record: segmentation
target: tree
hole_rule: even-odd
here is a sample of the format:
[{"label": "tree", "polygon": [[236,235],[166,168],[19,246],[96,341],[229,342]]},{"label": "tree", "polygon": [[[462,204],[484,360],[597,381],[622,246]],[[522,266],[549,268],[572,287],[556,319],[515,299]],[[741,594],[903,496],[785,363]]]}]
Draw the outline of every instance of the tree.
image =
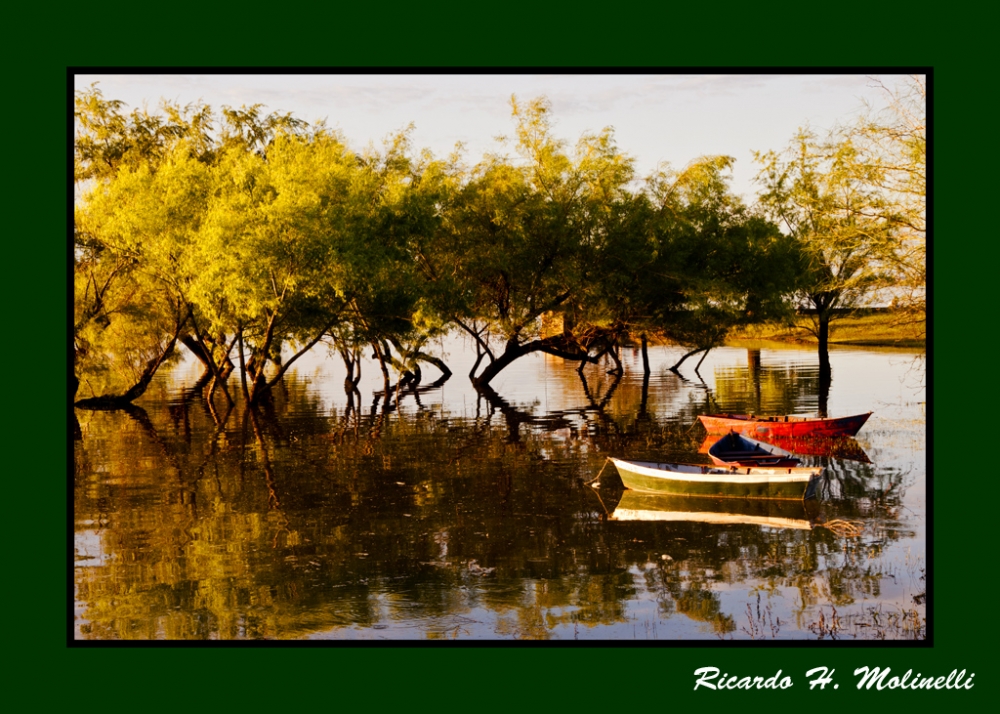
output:
[{"label": "tree", "polygon": [[206,118],[203,108],[181,110],[170,106],[167,119],[140,110],[123,116],[120,102],[107,101],[93,88],[76,94],[77,140],[75,150],[75,179],[81,198],[75,210],[74,236],[75,310],[74,320],[75,378],[84,381],[91,395],[80,402],[86,406],[112,407],[131,402],[144,392],[158,368],[169,359],[188,324],[188,308],[176,289],[175,271],[164,246],[197,222],[199,195],[204,195],[204,183],[188,170],[189,164],[179,169],[172,159],[178,152],[189,155],[188,136],[200,141]]},{"label": "tree", "polygon": [[627,226],[617,232],[602,258],[609,268],[603,281],[603,301],[625,335],[637,333],[645,345],[646,335],[655,335],[692,348],[673,368],[690,356],[721,344],[733,326],[774,319],[788,311],[787,300],[794,288],[798,265],[794,242],[781,235],[775,225],[748,210],[730,190],[728,172],[734,159],[722,155],[698,158],[678,173],[663,166],[647,179],[644,193],[635,197],[629,205]]},{"label": "tree", "polygon": [[770,152],[754,154],[762,167],[757,179],[764,189],[758,199],[764,211],[780,223],[788,234],[796,239],[806,259],[799,296],[804,306],[809,307],[818,344],[821,372],[829,373],[828,350],[830,323],[848,309],[862,306],[882,289],[892,285],[892,269],[897,244],[893,237],[893,225],[886,219],[885,200],[871,180],[871,173],[859,173],[859,150],[853,137],[835,132],[822,141],[810,130],[801,130],[784,153]]},{"label": "tree", "polygon": [[[350,273],[337,251],[350,240],[344,218],[352,199],[353,158],[336,136],[321,130],[307,137],[279,131],[262,155],[239,143],[221,149],[212,170],[213,189],[197,236],[181,253],[190,279],[186,294],[203,323],[201,333],[234,335],[237,347],[241,388],[247,401],[253,404],[279,380],[290,366],[342,319],[349,302],[343,282]],[[298,348],[288,359],[282,359],[282,344],[295,344]],[[275,365],[275,373],[268,377],[265,371],[269,363]]]},{"label": "tree", "polygon": [[[179,340],[203,362],[231,401],[225,380],[233,366],[229,356],[238,342],[244,395],[253,403],[339,316],[345,301],[336,299],[335,271],[326,272],[335,239],[344,242],[341,205],[350,194],[349,158],[341,142],[321,126],[314,129],[289,115],[262,114],[260,104],[235,110],[225,106],[218,132],[214,131],[211,109],[201,106],[181,108],[164,102],[158,115],[141,110],[125,116],[121,102],[104,100],[96,87],[77,94],[76,178],[80,197],[76,213],[76,363],[89,385],[113,366],[135,383],[97,397],[95,403],[113,405],[136,399]],[[281,348],[288,341],[298,342],[303,348],[282,363]],[[263,372],[269,361],[279,366],[269,383]]]},{"label": "tree", "polygon": [[898,86],[891,89],[877,81],[890,103],[886,109],[876,114],[871,112],[849,130],[860,148],[858,165],[854,169],[858,175],[869,180],[881,192],[885,220],[892,226],[895,249],[891,266],[895,274],[891,300],[902,315],[917,324],[924,325],[926,312],[926,188],[927,114],[926,75],[911,75]]},{"label": "tree", "polygon": [[[569,335],[539,336],[539,317],[570,304],[596,276],[595,247],[600,241],[601,210],[612,198],[624,192],[632,175],[631,159],[618,152],[610,130],[581,138],[572,157],[552,134],[548,101],[537,98],[524,107],[512,98],[518,160],[492,154],[477,166],[451,202],[444,227],[442,263],[454,271],[462,299],[455,303],[455,322],[473,337],[488,363],[478,375],[470,375],[476,385],[485,385],[516,359],[537,351],[575,360],[588,360],[587,347]],[[503,352],[493,353],[491,338],[503,344]]]}]

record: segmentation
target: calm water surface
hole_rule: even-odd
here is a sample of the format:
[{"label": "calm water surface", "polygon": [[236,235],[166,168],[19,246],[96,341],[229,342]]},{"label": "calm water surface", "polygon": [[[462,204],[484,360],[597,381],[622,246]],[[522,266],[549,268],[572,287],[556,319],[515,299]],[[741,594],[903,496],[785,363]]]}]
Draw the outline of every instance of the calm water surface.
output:
[{"label": "calm water surface", "polygon": [[[696,373],[689,359],[678,376],[667,369],[684,352],[679,348],[651,348],[652,373],[645,387],[638,354],[625,350],[626,375],[619,381],[590,365],[582,381],[574,365],[540,355],[520,360],[494,380],[492,395],[478,395],[466,378],[475,355],[458,339],[442,345],[455,376],[440,386],[384,403],[378,367],[367,362],[359,396],[347,399],[342,364],[319,352],[294,367],[269,404],[254,412],[191,394],[201,369],[187,361],[164,373],[131,411],[77,411],[83,438],[75,442],[75,637],[79,639],[578,640],[799,640],[920,639],[926,636],[926,414],[924,354],[897,350],[843,349],[831,352],[833,375],[827,410],[833,416],[875,411],[856,439],[838,441],[833,454],[802,456],[804,463],[826,466],[820,500],[803,504],[644,497],[625,490],[606,457],[707,462],[698,414],[711,411],[814,414],[819,404],[818,360],[814,350],[725,348],[712,351]],[[429,386],[439,374],[428,365],[422,385]]]}]

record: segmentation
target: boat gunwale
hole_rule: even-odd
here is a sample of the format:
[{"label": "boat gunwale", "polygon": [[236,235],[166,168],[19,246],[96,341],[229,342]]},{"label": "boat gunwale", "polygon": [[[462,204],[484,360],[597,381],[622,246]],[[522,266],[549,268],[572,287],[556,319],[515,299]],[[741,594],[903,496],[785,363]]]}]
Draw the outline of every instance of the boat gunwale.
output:
[{"label": "boat gunwale", "polygon": [[[823,468],[819,467],[732,466],[724,467],[710,465],[688,464],[664,462],[640,462],[608,457],[620,471],[620,464],[626,464],[625,471],[652,478],[675,482],[736,484],[769,484],[806,483],[821,475]],[[698,473],[686,471],[672,471],[666,467],[677,466],[698,469]]]},{"label": "boat gunwale", "polygon": [[825,437],[840,436],[855,436],[867,422],[874,412],[869,412],[838,417],[820,417],[789,415],[778,415],[760,416],[752,414],[741,414],[725,412],[699,415],[698,419],[709,434],[723,434],[729,431],[748,433],[753,430],[773,435]]},{"label": "boat gunwale", "polygon": [[699,419],[703,418],[725,420],[732,420],[744,422],[791,423],[814,422],[834,422],[871,416],[874,412],[869,412],[841,417],[816,417],[792,415],[777,415],[763,416],[751,414],[723,413],[715,413],[699,415]]}]

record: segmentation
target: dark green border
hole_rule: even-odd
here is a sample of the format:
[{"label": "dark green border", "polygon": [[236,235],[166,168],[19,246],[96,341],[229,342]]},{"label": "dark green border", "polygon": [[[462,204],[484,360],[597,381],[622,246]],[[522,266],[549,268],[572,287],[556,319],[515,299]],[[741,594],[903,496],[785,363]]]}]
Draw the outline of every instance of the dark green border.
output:
[{"label": "dark green border", "polygon": [[[990,283],[983,272],[994,260],[967,260],[993,230],[981,174],[992,157],[992,116],[982,104],[993,87],[986,79],[986,48],[993,46],[982,19],[915,18],[911,7],[895,15],[869,4],[863,10],[841,6],[745,7],[745,16],[706,5],[702,15],[675,5],[622,16],[623,6],[567,6],[556,13],[534,2],[521,9],[509,4],[450,10],[411,7],[407,16],[384,6],[363,16],[347,9],[233,7],[211,18],[202,7],[78,8],[63,31],[46,29],[57,18],[14,18],[11,30],[28,34],[31,68],[10,67],[5,117],[14,196],[9,202],[7,313],[15,329],[8,331],[7,418],[17,423],[6,504],[16,521],[7,531],[8,592],[16,593],[8,620],[16,662],[7,681],[45,701],[116,708],[142,708],[156,700],[201,711],[216,707],[312,705],[334,710],[347,706],[414,707],[419,703],[458,708],[675,707],[692,701],[712,706],[786,704],[840,712],[846,707],[916,706],[922,700],[951,701],[960,706],[997,697],[987,651],[994,611],[980,553],[991,553],[988,482],[965,482],[964,418],[985,386],[970,375],[980,335],[962,331],[962,317],[990,304],[975,286]],[[678,648],[273,649],[267,650],[192,648],[72,649],[66,647],[66,277],[66,67],[113,66],[578,66],[735,67],[933,67],[935,89],[933,387],[934,441],[933,648],[839,646],[750,649]],[[855,692],[848,673],[865,664],[945,674],[956,668],[976,673],[976,688],[963,692]],[[694,668],[711,664],[732,672],[769,675],[780,669],[795,676],[796,686],[786,692],[691,692]],[[801,673],[817,665],[837,668],[839,691],[809,692]]]}]

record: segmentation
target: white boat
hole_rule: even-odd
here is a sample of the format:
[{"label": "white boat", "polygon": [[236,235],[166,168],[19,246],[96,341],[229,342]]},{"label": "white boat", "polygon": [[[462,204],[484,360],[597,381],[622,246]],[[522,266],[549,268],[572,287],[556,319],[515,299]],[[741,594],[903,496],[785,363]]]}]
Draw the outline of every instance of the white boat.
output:
[{"label": "white boat", "polygon": [[642,462],[608,458],[616,467],[624,485],[627,489],[651,493],[736,498],[806,499],[815,497],[815,489],[823,467],[763,466],[721,466],[675,463]]}]

